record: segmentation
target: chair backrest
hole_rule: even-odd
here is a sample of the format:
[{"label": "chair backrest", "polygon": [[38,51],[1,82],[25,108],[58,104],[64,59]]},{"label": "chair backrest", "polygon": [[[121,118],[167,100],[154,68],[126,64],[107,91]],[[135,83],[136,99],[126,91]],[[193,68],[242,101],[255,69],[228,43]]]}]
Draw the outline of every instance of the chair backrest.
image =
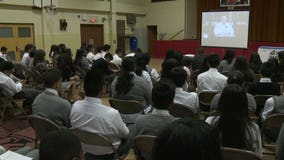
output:
[{"label": "chair backrest", "polygon": [[262,160],[262,158],[260,157],[255,153],[251,151],[239,149],[225,147],[221,147],[222,155],[222,159],[225,160]]},{"label": "chair backrest", "polygon": [[212,104],[211,103],[211,102],[216,94],[220,93],[220,91],[202,91],[198,93],[198,97],[201,104],[208,105]]},{"label": "chair backrest", "polygon": [[263,108],[267,99],[273,96],[274,95],[255,95],[254,98],[257,105],[258,106],[262,106]]},{"label": "chair backrest", "polygon": [[258,116],[260,112],[264,107],[265,103],[267,99],[273,96],[274,95],[255,95],[254,97],[257,107],[255,114]]},{"label": "chair backrest", "polygon": [[169,108],[169,110],[168,108],[170,114],[175,117],[178,117],[182,118],[187,117],[195,117],[197,116],[190,108],[186,106],[181,104],[173,103]]},{"label": "chair backrest", "polygon": [[90,145],[95,145],[99,146],[112,147],[114,150],[115,152],[115,149],[111,142],[107,140],[107,139],[102,136],[101,137],[98,133],[94,133],[86,131],[76,128],[72,129],[70,129],[80,140],[83,143]]},{"label": "chair backrest", "polygon": [[200,105],[200,109],[203,111],[208,111],[210,110],[210,106],[211,102],[216,94],[220,93],[220,91],[202,91],[198,93],[198,96]]},{"label": "chair backrest", "polygon": [[271,128],[279,129],[279,131],[281,127],[284,122],[284,114],[282,113],[278,114],[274,114],[267,117],[263,122],[263,126]]},{"label": "chair backrest", "polygon": [[156,136],[144,135],[139,135],[135,137],[134,142],[134,147],[133,147],[135,152],[135,156],[137,160],[141,160],[150,159],[152,154],[153,149],[156,138]]},{"label": "chair backrest", "polygon": [[34,115],[29,115],[28,118],[30,124],[33,129],[35,130],[37,138],[37,139],[41,140],[40,139],[49,132],[52,131],[59,130],[62,128],[60,127],[52,121],[46,118],[40,116]]},{"label": "chair backrest", "polygon": [[111,106],[111,107],[116,109],[122,114],[132,114],[139,113],[143,112],[143,107],[141,103],[137,101],[133,100],[120,100],[111,98],[110,100],[109,98],[109,103]]}]

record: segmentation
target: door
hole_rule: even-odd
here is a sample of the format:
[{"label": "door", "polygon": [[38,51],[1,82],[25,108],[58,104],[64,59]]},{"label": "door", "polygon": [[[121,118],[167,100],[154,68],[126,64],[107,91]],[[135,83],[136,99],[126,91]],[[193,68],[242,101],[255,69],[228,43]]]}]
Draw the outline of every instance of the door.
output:
[{"label": "door", "polygon": [[118,48],[122,49],[125,54],[125,45],[124,41],[125,31],[125,21],[123,20],[117,20],[117,48]]},{"label": "door", "polygon": [[103,25],[83,24],[81,24],[81,41],[82,45],[84,43],[88,45],[93,45],[95,49],[99,46],[103,46],[104,44],[104,34]]},{"label": "door", "polygon": [[19,62],[24,52],[25,45],[29,43],[32,44],[34,44],[34,29],[33,24],[0,24],[0,45],[1,47],[4,46],[8,48],[8,54],[9,58],[13,61],[15,60]]},{"label": "door", "polygon": [[157,26],[155,25],[153,26],[147,26],[148,32],[148,53],[151,54],[152,54],[153,50],[153,45],[155,40],[157,40]]}]

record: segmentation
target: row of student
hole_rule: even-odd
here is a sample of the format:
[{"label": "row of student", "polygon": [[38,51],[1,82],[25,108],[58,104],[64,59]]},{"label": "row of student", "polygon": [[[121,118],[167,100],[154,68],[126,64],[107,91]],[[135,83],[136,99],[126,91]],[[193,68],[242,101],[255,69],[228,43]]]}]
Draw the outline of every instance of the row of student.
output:
[{"label": "row of student", "polygon": [[[86,95],[85,99],[75,102],[72,108],[69,106],[65,109],[69,108],[70,117],[66,116],[65,118],[70,118],[72,128],[78,128],[87,131],[98,133],[106,137],[118,147],[121,154],[125,153],[131,146],[131,142],[136,134],[142,134],[159,135],[159,130],[170,125],[170,124],[177,119],[170,115],[167,108],[174,102],[175,92],[175,86],[173,82],[167,79],[161,79],[153,88],[151,92],[151,99],[154,110],[150,113],[145,115],[140,115],[135,121],[135,125],[130,125],[126,126],[118,112],[112,108],[102,105],[100,98],[102,93],[104,82],[103,73],[97,70],[92,70],[87,73],[84,82],[84,88]],[[213,126],[212,135],[213,133],[217,137],[221,137],[220,141],[222,146],[244,149],[254,151],[260,156],[262,150],[260,132],[258,126],[249,120],[248,102],[247,97],[241,86],[237,84],[230,84],[224,88],[224,89],[220,96],[217,111],[218,109],[218,114],[213,117],[209,117],[206,121]],[[47,106],[43,107],[35,102],[41,102],[45,101],[54,104],[58,102],[52,100],[50,96],[58,98],[54,89],[48,88],[46,90],[51,95],[38,96],[35,101],[34,106],[34,113],[49,118],[58,123],[55,119],[61,120],[65,117],[50,117],[62,113],[63,116],[69,111],[59,111],[63,108],[61,104],[61,109],[55,108],[55,105],[49,106],[49,110],[56,112],[49,115],[43,109],[42,112],[36,111],[41,107],[46,110]],[[96,146],[90,146],[83,144],[83,150],[87,152],[87,157],[95,158],[98,156],[112,154],[112,148],[103,148]],[[55,89],[56,83],[60,83],[60,75],[56,75],[57,79],[53,86]],[[230,79],[234,80],[234,77],[240,73],[236,72]],[[46,84],[48,84],[48,80],[56,80],[52,78],[48,78]],[[37,99],[41,97],[47,99]],[[50,74],[56,71],[50,71]],[[216,137],[216,141],[220,139]]]}]

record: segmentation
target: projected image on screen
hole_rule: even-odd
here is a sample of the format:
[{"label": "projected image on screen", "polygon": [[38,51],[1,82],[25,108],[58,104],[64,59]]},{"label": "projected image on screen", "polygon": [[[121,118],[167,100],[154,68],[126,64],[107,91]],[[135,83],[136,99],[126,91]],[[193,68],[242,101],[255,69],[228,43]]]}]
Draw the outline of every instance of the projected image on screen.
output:
[{"label": "projected image on screen", "polygon": [[203,12],[202,15],[202,20],[201,45],[204,46],[222,47],[239,48],[247,48],[248,42],[249,17],[249,11],[226,11],[222,12]]}]

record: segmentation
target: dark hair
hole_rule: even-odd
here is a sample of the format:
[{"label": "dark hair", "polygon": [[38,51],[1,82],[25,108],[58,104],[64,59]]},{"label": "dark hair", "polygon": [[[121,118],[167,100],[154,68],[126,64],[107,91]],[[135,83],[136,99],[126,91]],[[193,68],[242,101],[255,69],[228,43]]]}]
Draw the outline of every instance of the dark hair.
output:
[{"label": "dark hair", "polygon": [[32,58],[35,56],[36,52],[36,50],[34,49],[32,49],[29,54],[29,57]]},{"label": "dark hair", "polygon": [[103,46],[97,46],[96,49],[97,52],[100,52],[104,50]]},{"label": "dark hair", "polygon": [[40,142],[39,153],[39,160],[72,160],[72,159],[77,157],[79,159],[82,151],[81,144],[79,138],[72,133],[71,131],[65,130],[61,130],[59,131],[53,131],[48,133],[42,138]]},{"label": "dark hair", "polygon": [[93,45],[88,45],[87,48],[87,52],[89,52],[93,51],[94,47]]},{"label": "dark hair", "polygon": [[161,80],[157,82],[154,86],[152,90],[152,100],[154,108],[161,109],[168,109],[168,108],[173,102],[173,100],[175,96],[175,86],[172,81],[165,79],[161,79]]},{"label": "dark hair", "polygon": [[135,61],[133,57],[124,57],[122,61],[122,72],[117,79],[117,83],[115,87],[116,90],[119,95],[123,95],[127,94],[129,90],[133,87],[134,84],[133,84],[132,80],[134,76],[134,75],[129,72],[134,72],[136,66]]},{"label": "dark hair", "polygon": [[106,59],[113,60],[113,55],[110,53],[106,53],[104,57]]},{"label": "dark hair", "polygon": [[134,53],[139,54],[143,53],[141,52],[143,51],[139,48],[136,48],[134,51]]},{"label": "dark hair", "polygon": [[180,65],[182,65],[183,55],[179,52],[175,52],[175,51],[170,49],[167,53],[165,60],[165,61],[172,58],[177,60]]},{"label": "dark hair", "polygon": [[34,45],[30,44],[28,44],[26,45],[24,50],[26,51],[24,52],[27,52],[32,49],[33,49]]},{"label": "dark hair", "polygon": [[248,65],[247,60],[245,56],[241,55],[242,56],[239,56],[236,60],[233,68],[236,70],[243,71],[249,70],[248,69]]},{"label": "dark hair", "polygon": [[284,51],[279,51],[278,53],[278,57],[279,61],[280,61],[284,60]]},{"label": "dark hair", "polygon": [[273,64],[269,62],[264,62],[261,66],[261,73],[262,77],[267,77],[271,78],[271,77],[273,74],[275,69],[274,68],[274,64]]},{"label": "dark hair", "polygon": [[88,71],[85,77],[84,82],[84,89],[86,96],[93,97],[97,97],[102,90],[105,82],[104,75],[102,71],[97,69],[93,69],[89,71]]},{"label": "dark hair", "polygon": [[207,56],[207,63],[208,63],[210,67],[217,68],[219,64],[220,61],[219,56],[218,54],[214,53],[210,54]]},{"label": "dark hair", "polygon": [[144,71],[142,70],[147,71],[146,66],[147,65],[146,60],[144,54],[140,53],[136,53],[134,56],[134,57],[136,64],[136,69],[135,73],[139,76],[142,76],[142,71]]},{"label": "dark hair", "polygon": [[234,71],[229,72],[227,82],[227,84],[239,84],[237,85],[242,86],[245,81],[245,78],[243,73],[239,71],[236,70]]},{"label": "dark hair", "polygon": [[[53,44],[50,49],[49,56],[49,57],[53,56],[54,57],[54,55],[59,54],[60,49],[58,45]],[[52,54],[53,51],[53,55]]]},{"label": "dark hair", "polygon": [[0,71],[2,72],[8,70],[12,70],[14,68],[14,64],[10,62],[6,61],[5,61],[1,63],[0,66]]},{"label": "dark hair", "polygon": [[230,84],[224,88],[221,95],[218,105],[218,110],[220,115],[218,120],[214,125],[214,133],[219,136],[221,136],[221,140],[222,146],[242,149],[251,150],[251,140],[246,138],[247,129],[249,124],[248,103],[246,94],[240,86],[236,84]]},{"label": "dark hair", "polygon": [[1,46],[1,52],[6,52],[8,50],[7,47],[3,46],[2,48]]},{"label": "dark hair", "polygon": [[76,65],[80,66],[80,63],[84,55],[86,54],[84,49],[77,49],[76,54],[74,61],[74,65]]},{"label": "dark hair", "polygon": [[62,75],[60,70],[56,69],[49,69],[51,70],[47,70],[47,71],[44,75],[44,83],[45,87],[50,88],[52,88],[54,84],[60,81],[61,81]]},{"label": "dark hair", "polygon": [[185,70],[181,67],[176,67],[172,69],[171,70],[169,76],[170,79],[175,83],[176,87],[182,87],[185,83],[187,79],[187,74]]},{"label": "dark hair", "polygon": [[261,64],[262,62],[258,53],[257,52],[253,52],[250,57],[249,62],[252,63],[257,64]]},{"label": "dark hair", "polygon": [[187,67],[191,67],[192,66],[193,58],[195,57],[184,56],[183,59],[183,65]]},{"label": "dark hair", "polygon": [[233,60],[235,55],[235,51],[232,49],[228,49],[227,48],[226,53],[223,59],[226,60],[227,60],[228,64],[231,64]]},{"label": "dark hair", "polygon": [[103,49],[104,51],[108,51],[111,47],[109,44],[105,44],[103,47]]},{"label": "dark hair", "polygon": [[148,65],[150,62],[151,57],[149,53],[143,53],[145,60],[146,64]]},{"label": "dark hair", "polygon": [[59,49],[59,53],[63,53],[66,48],[66,45],[63,43],[62,43],[58,45]]},{"label": "dark hair", "polygon": [[163,78],[167,78],[169,75],[171,69],[175,67],[179,67],[180,65],[176,59],[172,58],[166,60],[162,63],[162,67],[161,76]]},{"label": "dark hair", "polygon": [[184,118],[175,121],[161,130],[156,139],[154,145],[152,156],[153,160],[176,160],[174,159],[180,160],[184,159],[191,160],[221,160],[221,153],[220,148],[219,141],[218,137],[214,136],[212,133],[212,128],[205,122],[201,120],[194,119],[188,118]]},{"label": "dark hair", "polygon": [[46,54],[44,50],[36,50],[36,52],[34,56],[33,65],[34,66],[35,66],[39,63],[45,62],[45,56]]}]

